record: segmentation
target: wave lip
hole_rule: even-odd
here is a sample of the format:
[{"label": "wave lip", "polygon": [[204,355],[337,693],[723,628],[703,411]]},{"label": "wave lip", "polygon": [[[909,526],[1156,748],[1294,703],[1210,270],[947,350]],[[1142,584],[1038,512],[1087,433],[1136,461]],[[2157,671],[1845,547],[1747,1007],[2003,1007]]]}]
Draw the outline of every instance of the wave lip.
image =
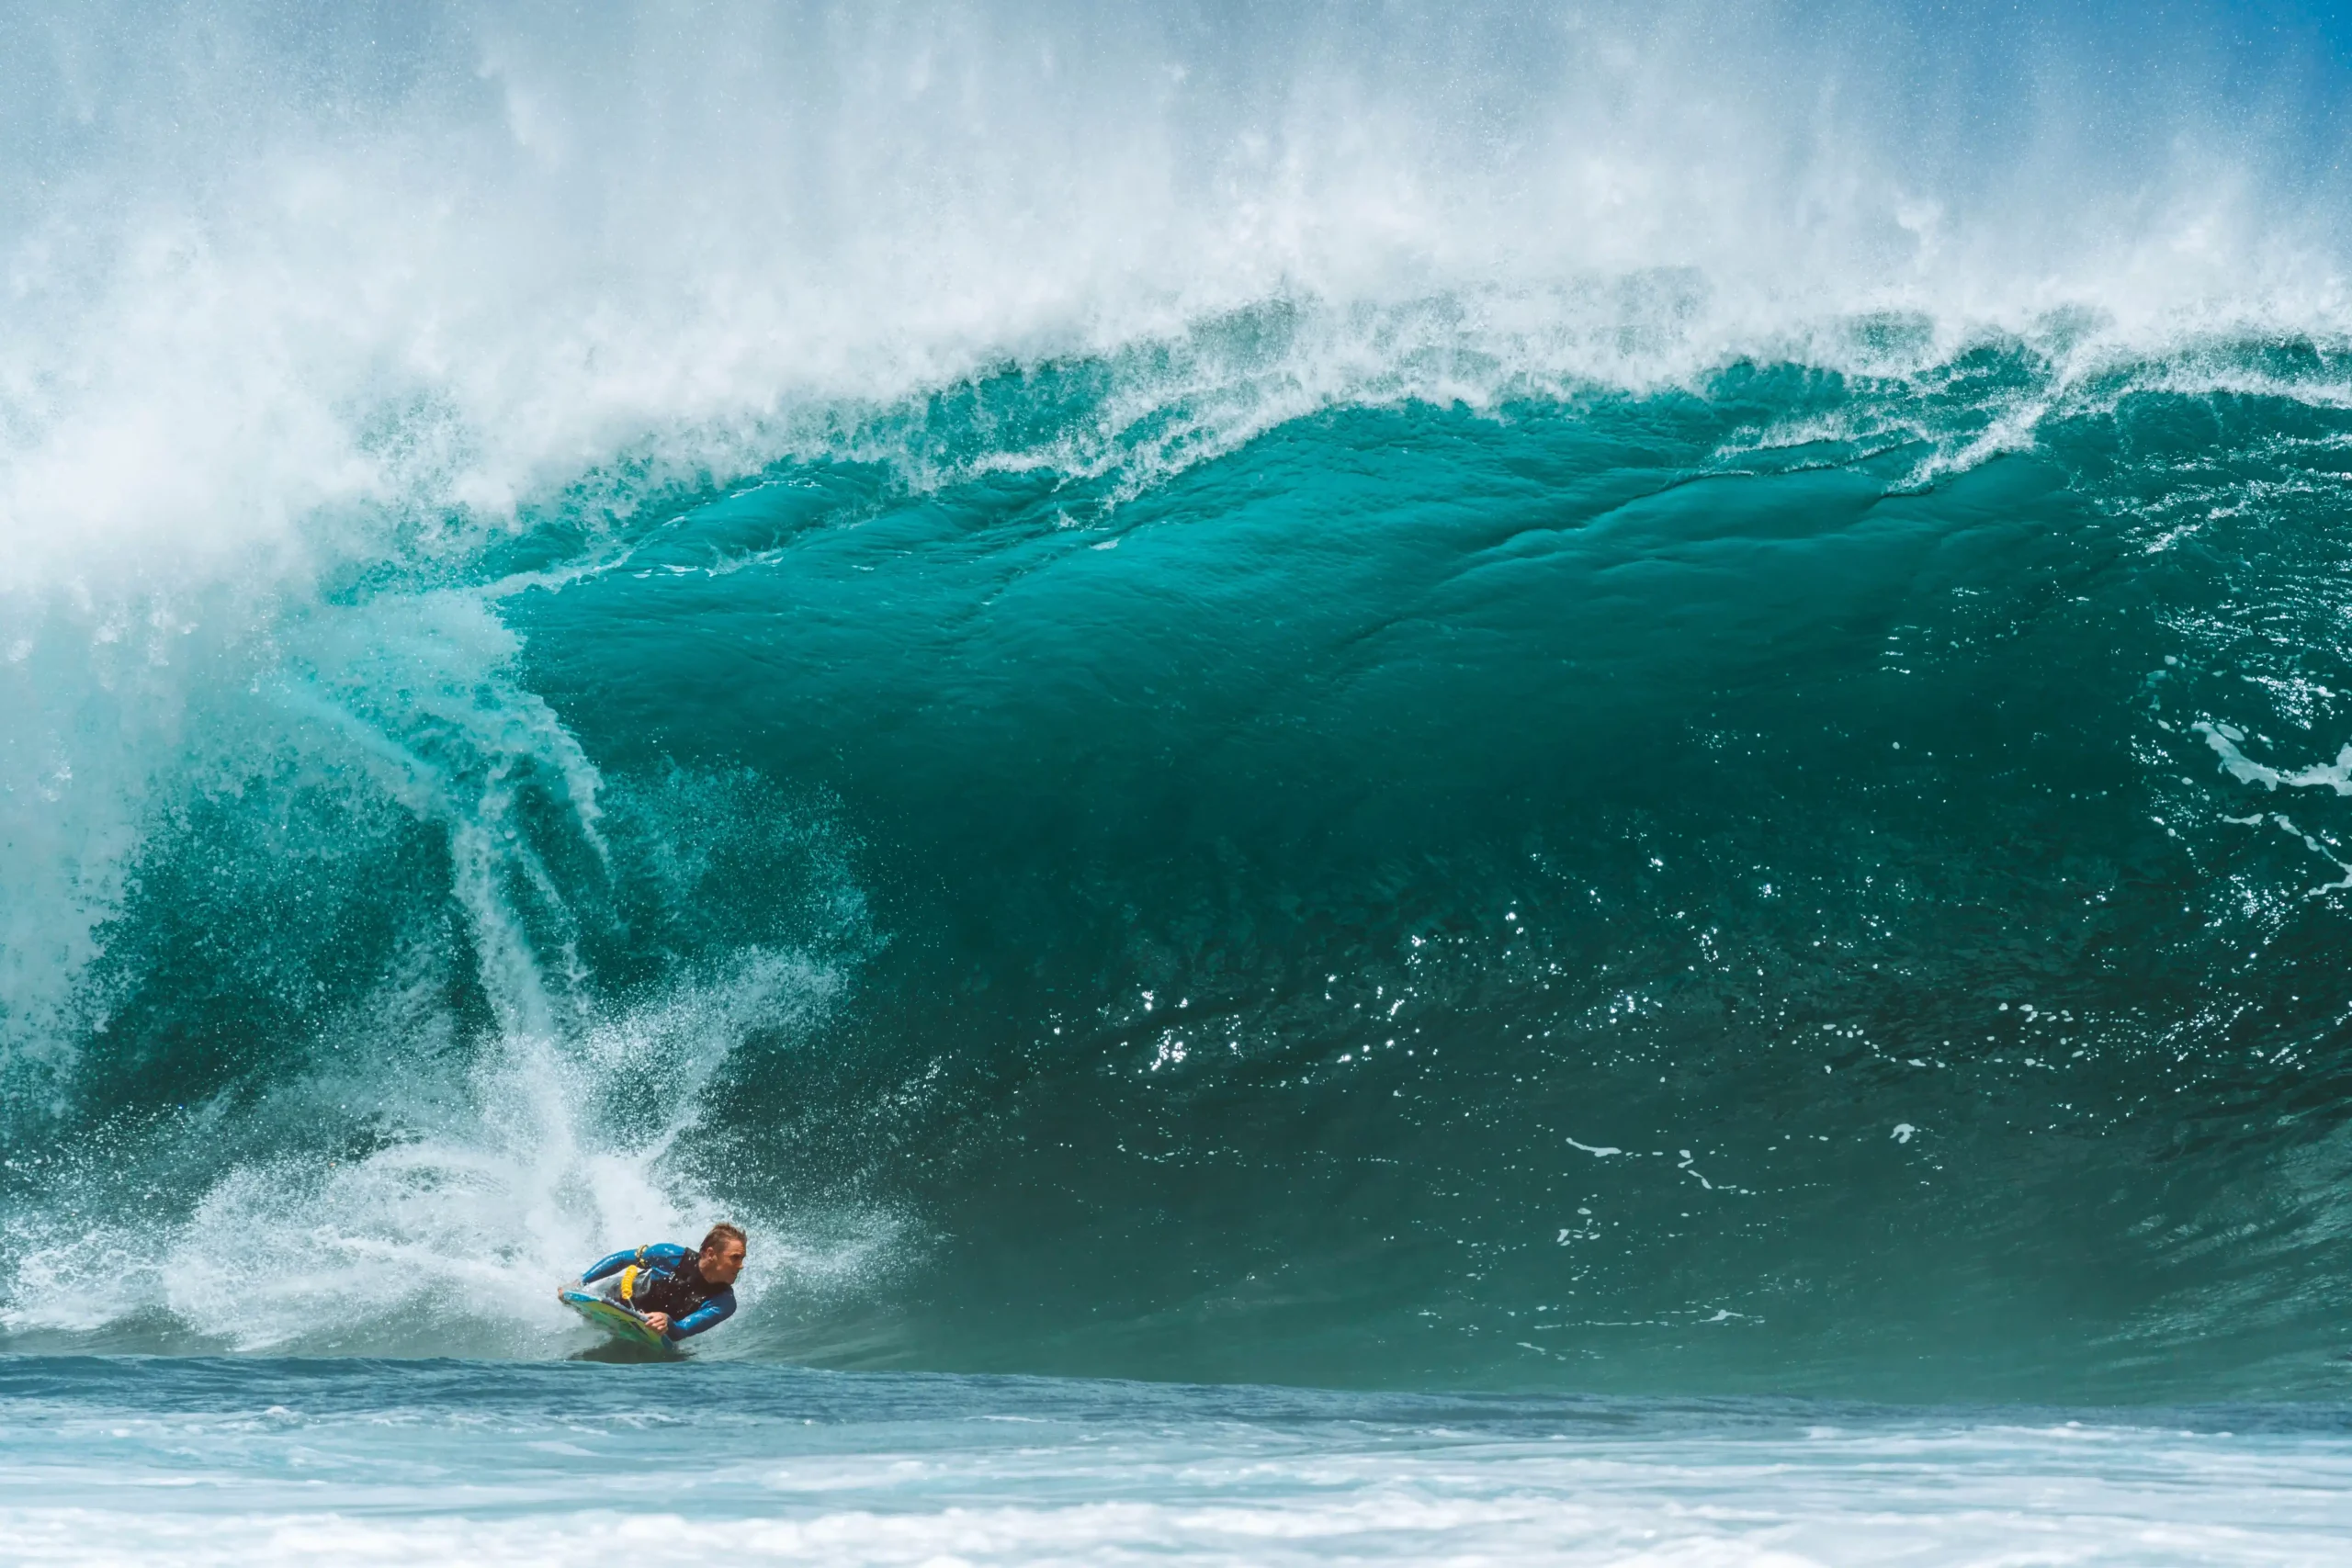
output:
[{"label": "wave lip", "polygon": [[0,233],[13,284],[0,309],[0,590],[103,578],[293,578],[396,541],[509,525],[527,501],[622,454],[684,474],[741,477],[779,455],[780,431],[843,405],[892,405],[1000,367],[1181,350],[1204,323],[1295,308],[1306,324],[1260,425],[1364,393],[1493,399],[1510,379],[1649,388],[1746,357],[1809,359],[1863,318],[1924,321],[1941,358],[1975,338],[2087,318],[2125,354],[2161,358],[2185,342],[2256,335],[2344,340],[2345,193],[2327,172],[2340,89],[2316,40],[2265,34],[2258,77],[2229,75],[2253,44],[2193,19],[2087,39],[2056,14],[2011,28],[1875,5],[1810,16],[1707,6],[1591,7],[1560,18],[1499,6],[1395,15],[1376,29],[1335,10],[1206,23],[1190,7],[918,6],[852,19],[812,6],[715,6],[686,33],[634,6],[583,30],[527,7],[424,7],[400,28],[336,17],[288,33],[268,7],[20,9],[5,39],[19,175],[0,188]]}]

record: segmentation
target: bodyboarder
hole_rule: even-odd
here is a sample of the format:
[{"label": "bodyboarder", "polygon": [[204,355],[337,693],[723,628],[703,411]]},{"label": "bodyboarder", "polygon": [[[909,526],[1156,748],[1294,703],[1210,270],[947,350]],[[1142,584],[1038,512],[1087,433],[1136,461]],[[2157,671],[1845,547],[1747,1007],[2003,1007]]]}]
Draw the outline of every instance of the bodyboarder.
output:
[{"label": "bodyboarder", "polygon": [[616,1276],[616,1283],[602,1293],[641,1315],[649,1327],[673,1344],[711,1329],[734,1313],[737,1302],[731,1287],[744,1263],[747,1246],[744,1231],[730,1224],[713,1224],[696,1251],[671,1243],[652,1243],[612,1254],[591,1266],[580,1278],[582,1288]]}]

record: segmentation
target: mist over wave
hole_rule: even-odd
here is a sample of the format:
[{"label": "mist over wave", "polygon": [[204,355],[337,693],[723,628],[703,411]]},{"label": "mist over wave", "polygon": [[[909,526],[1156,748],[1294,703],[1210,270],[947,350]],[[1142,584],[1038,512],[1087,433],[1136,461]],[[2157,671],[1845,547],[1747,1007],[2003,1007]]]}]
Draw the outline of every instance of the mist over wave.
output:
[{"label": "mist over wave", "polygon": [[2189,9],[2125,30],[2091,9],[1988,21],[1923,8],[763,6],[193,7],[19,8],[0,23],[0,1224],[12,1243],[0,1326],[11,1345],[548,1353],[571,1343],[545,1286],[600,1248],[734,1213],[761,1236],[731,1352],[871,1364],[1518,1385],[2153,1389],[2205,1393],[2334,1387],[2345,866],[2340,517],[2348,365],[2338,39],[2293,10]]},{"label": "mist over wave", "polygon": [[591,28],[559,6],[126,7],[12,13],[6,393],[11,581],[41,581],[108,548],[255,562],[376,545],[387,509],[413,529],[511,518],[519,503],[629,454],[689,473],[747,473],[841,403],[891,403],[994,366],[1184,340],[1199,323],[1280,299],[1315,321],[1276,367],[1285,391],[1239,427],[1363,394],[1488,400],[1522,381],[1651,385],[1748,355],[1851,358],[1847,322],[1886,310],[1918,318],[1930,360],[1984,331],[2057,336],[2073,350],[2162,351],[2200,333],[2340,331],[2342,213],[2329,43],[2315,28],[2227,11],[2126,30],[2059,16],[1990,23],[1903,8],[1306,7],[1276,17],[1222,7],[613,7]]}]

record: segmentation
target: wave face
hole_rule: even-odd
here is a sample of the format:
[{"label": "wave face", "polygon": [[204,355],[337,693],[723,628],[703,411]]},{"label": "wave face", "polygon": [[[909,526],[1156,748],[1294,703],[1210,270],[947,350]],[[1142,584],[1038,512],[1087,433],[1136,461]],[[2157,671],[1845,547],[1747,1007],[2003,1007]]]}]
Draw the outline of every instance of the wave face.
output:
[{"label": "wave face", "polygon": [[[1421,1386],[2218,1399],[2334,1391],[2346,1228],[2352,690],[2345,637],[2352,398],[2329,36],[2288,16],[2176,19],[2122,47],[2073,11],[1995,35],[1898,10],[1247,17],[1201,10],[615,10],[599,33],[534,8],[23,14],[13,21],[0,333],[0,1343],[10,1348],[556,1355],[577,1343],[547,1286],[603,1248],[736,1215],[755,1232],[746,1312],[709,1352],[831,1364]],[[1919,42],[1891,78],[1855,74],[1862,37]]]}]

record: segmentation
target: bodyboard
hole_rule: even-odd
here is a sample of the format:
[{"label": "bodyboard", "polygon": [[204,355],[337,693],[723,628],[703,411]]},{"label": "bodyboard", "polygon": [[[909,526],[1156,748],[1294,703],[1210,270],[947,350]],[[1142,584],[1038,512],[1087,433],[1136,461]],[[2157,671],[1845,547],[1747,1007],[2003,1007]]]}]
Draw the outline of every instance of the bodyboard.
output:
[{"label": "bodyboard", "polygon": [[648,1348],[672,1351],[674,1348],[665,1337],[652,1329],[641,1315],[626,1306],[583,1290],[567,1288],[559,1292],[559,1299],[593,1325],[619,1341]]}]

